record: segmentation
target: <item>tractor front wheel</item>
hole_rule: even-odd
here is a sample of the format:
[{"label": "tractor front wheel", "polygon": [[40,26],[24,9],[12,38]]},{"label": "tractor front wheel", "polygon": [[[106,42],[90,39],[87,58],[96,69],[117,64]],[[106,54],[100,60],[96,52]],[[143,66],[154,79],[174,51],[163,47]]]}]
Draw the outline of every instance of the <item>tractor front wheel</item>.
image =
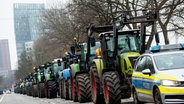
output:
[{"label": "tractor front wheel", "polygon": [[57,83],[54,81],[48,81],[47,84],[47,85],[48,98],[56,98],[57,96]]},{"label": "tractor front wheel", "polygon": [[40,98],[44,98],[45,96],[45,90],[44,92],[45,84],[44,83],[40,83],[39,86],[39,96]]},{"label": "tractor front wheel", "polygon": [[76,76],[77,83],[77,87],[78,101],[81,103],[87,102],[91,101],[91,90],[90,81],[89,74],[80,74]]},{"label": "tractor front wheel", "polygon": [[95,64],[93,64],[90,68],[90,76],[91,88],[92,100],[94,104],[104,104],[104,101],[103,94],[101,94],[102,90],[101,92],[101,86],[100,79],[98,75],[97,69]]},{"label": "tractor front wheel", "polygon": [[121,94],[120,85],[120,81],[117,73],[115,72],[105,72],[103,75],[102,80],[103,78],[102,82],[103,80],[103,90],[105,102],[107,104],[121,104]]}]

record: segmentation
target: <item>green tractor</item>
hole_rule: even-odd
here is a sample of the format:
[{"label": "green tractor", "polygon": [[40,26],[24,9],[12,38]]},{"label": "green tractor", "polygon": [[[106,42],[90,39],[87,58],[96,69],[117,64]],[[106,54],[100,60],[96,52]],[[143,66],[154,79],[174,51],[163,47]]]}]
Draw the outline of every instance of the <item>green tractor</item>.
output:
[{"label": "green tractor", "polygon": [[54,59],[52,62],[51,66],[53,74],[53,79],[57,84],[57,93],[60,97],[59,84],[60,81],[59,76],[59,72],[63,70],[64,68],[63,69],[64,65],[64,62],[63,64],[64,60],[63,58],[56,58],[58,59]]},{"label": "green tractor", "polygon": [[26,88],[26,93],[28,96],[32,96],[32,82],[33,78],[32,73],[28,73],[30,74],[25,78],[26,82],[25,84]]},{"label": "green tractor", "polygon": [[38,70],[37,75],[37,81],[38,79],[37,85],[38,89],[37,90],[38,96],[39,98],[43,98],[46,97],[45,92],[46,87],[45,83],[45,79],[44,72],[45,65],[41,65],[41,67],[40,65],[38,69],[37,72]]},{"label": "green tractor", "polygon": [[[89,33],[95,32],[100,33],[99,35],[100,43],[101,41],[101,46],[96,52],[97,57],[93,60],[93,64],[90,67],[90,75],[92,90],[92,98],[94,103],[97,104],[105,103],[106,104],[121,104],[121,99],[123,98],[127,98],[131,97],[131,79],[133,70],[133,66],[136,59],[140,54],[145,52],[146,26],[153,24],[156,19],[156,14],[154,11],[150,11],[143,16],[137,17],[133,17],[129,18],[129,15],[126,13],[121,14],[120,16],[116,18],[116,20],[112,26],[95,27],[91,26],[92,27],[88,29]],[[134,30],[123,31],[119,31],[122,27],[128,24],[132,24],[135,23],[142,23],[140,29]],[[101,33],[101,30],[113,30],[113,31]]]},{"label": "green tractor", "polygon": [[[92,34],[88,34],[87,37],[87,42],[85,43],[81,43],[75,42],[75,44],[71,46],[71,52],[75,54],[77,56],[75,57],[74,58],[74,63],[70,65],[70,78],[72,98],[74,102],[79,101],[81,103],[85,102],[89,102],[92,101],[91,96],[91,88],[90,84],[89,67],[92,63],[92,60],[96,58],[95,52],[96,54],[96,49],[100,47],[100,42],[95,42],[94,37],[93,38]],[[96,43],[93,43],[94,42]]]},{"label": "green tractor", "polygon": [[43,72],[44,76],[44,80],[45,90],[45,94],[47,98],[56,98],[57,96],[58,88],[58,84],[56,78],[55,73],[52,67],[52,63],[46,63],[48,64],[44,64],[44,74]]},{"label": "green tractor", "polygon": [[[63,67],[61,63],[62,61],[62,59],[53,59],[55,60],[46,64],[44,64],[43,75],[44,83],[42,83],[42,87],[40,84],[41,89],[40,87],[40,92],[42,92],[42,90],[44,91],[43,96],[44,95],[48,98],[56,98],[58,94],[59,90],[59,86],[58,81],[59,76],[58,74],[60,70],[63,70]],[[44,90],[43,89],[44,88]]]},{"label": "green tractor", "polygon": [[33,68],[34,72],[33,73],[32,86],[31,85],[32,93],[33,98],[34,97],[38,97],[38,77],[37,79],[38,73],[38,68],[34,67]]},{"label": "green tractor", "polygon": [[87,102],[91,101],[90,82],[89,75],[86,69],[85,55],[86,53],[85,54],[86,43],[81,43],[83,44],[77,44],[73,45],[71,49],[73,48],[75,50],[71,50],[72,53],[76,55],[73,59],[74,60],[73,64],[71,64],[69,68],[70,68],[70,78],[71,84],[69,85],[71,85],[70,89],[72,94],[72,98],[74,102],[79,101],[80,103]]}]

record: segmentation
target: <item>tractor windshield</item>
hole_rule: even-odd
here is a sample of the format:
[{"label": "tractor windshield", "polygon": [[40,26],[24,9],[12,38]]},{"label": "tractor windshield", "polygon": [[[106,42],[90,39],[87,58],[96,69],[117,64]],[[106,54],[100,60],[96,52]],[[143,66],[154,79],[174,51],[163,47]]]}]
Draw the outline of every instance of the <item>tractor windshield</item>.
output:
[{"label": "tractor windshield", "polygon": [[140,44],[139,40],[140,40],[137,36],[129,34],[125,34],[127,35],[119,35],[118,38],[118,50],[120,50],[122,52],[131,51],[135,51],[135,52],[139,51],[140,47],[139,49],[140,45],[139,42]]},{"label": "tractor windshield", "polygon": [[[91,51],[91,55],[95,55],[96,53],[96,49],[100,47],[100,42],[98,40],[96,43],[95,41],[95,46],[91,47],[90,50]],[[86,54],[87,51],[87,44],[84,44],[84,50]]]},{"label": "tractor windshield", "polygon": [[100,42],[96,42],[94,47],[91,47],[90,51],[91,49],[91,55],[95,55],[96,53],[96,49],[100,47]]},{"label": "tractor windshield", "polygon": [[54,71],[56,74],[56,72],[64,70],[63,66],[63,62],[62,61],[60,66],[59,67],[58,63],[54,63],[53,66]]}]

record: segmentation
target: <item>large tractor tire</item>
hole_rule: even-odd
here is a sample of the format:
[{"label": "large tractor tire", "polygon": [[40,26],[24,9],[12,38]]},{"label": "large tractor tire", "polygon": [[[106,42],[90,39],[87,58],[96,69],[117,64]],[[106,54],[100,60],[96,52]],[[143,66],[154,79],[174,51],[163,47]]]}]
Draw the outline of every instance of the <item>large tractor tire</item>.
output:
[{"label": "large tractor tire", "polygon": [[59,91],[60,95],[59,93],[61,99],[62,97],[63,99],[63,88],[62,84],[63,86],[62,81],[59,81]]},{"label": "large tractor tire", "polygon": [[33,84],[33,97],[38,97],[38,87],[36,83],[34,86]]},{"label": "large tractor tire", "polygon": [[30,96],[33,96],[33,85],[31,85],[29,89]]},{"label": "large tractor tire", "polygon": [[44,89],[45,97],[48,98],[48,86],[47,88],[48,84],[46,83],[44,83],[45,85]]},{"label": "large tractor tire", "polygon": [[29,95],[28,89],[28,85],[26,88],[26,95]]},{"label": "large tractor tire", "polygon": [[80,74],[76,76],[77,84],[77,88],[78,100],[80,103],[89,102],[92,100],[91,97],[91,88],[89,74]]},{"label": "large tractor tire", "polygon": [[99,78],[96,66],[94,63],[90,68],[90,78],[91,86],[92,96],[92,100],[94,104],[104,104],[105,103],[104,100],[103,94],[100,93],[102,92],[101,89],[100,78]]},{"label": "large tractor tire", "polygon": [[63,95],[64,99],[69,100],[69,91],[68,82],[67,81],[63,79],[63,86],[62,84],[63,88]]},{"label": "large tractor tire", "polygon": [[19,94],[22,94],[22,88],[19,88]]},{"label": "large tractor tire", "polygon": [[31,86],[33,85],[29,86],[28,90],[29,96],[32,96],[33,91],[32,93],[33,86]]},{"label": "large tractor tire", "polygon": [[72,78],[71,82],[72,92],[72,98],[74,102],[77,102],[78,100],[77,93],[77,89],[76,84],[77,82],[75,78]]},{"label": "large tractor tire", "polygon": [[106,72],[104,73],[102,78],[103,84],[103,90],[105,102],[105,104],[121,104],[121,94],[120,85],[120,81],[117,73],[113,71],[114,72]]},{"label": "large tractor tire", "polygon": [[40,83],[39,86],[39,96],[40,98],[44,98],[45,96],[45,84],[44,83]]},{"label": "large tractor tire", "polygon": [[23,94],[26,95],[26,87],[24,87],[23,90]]},{"label": "large tractor tire", "polygon": [[30,96],[29,91],[30,86],[27,86],[26,89],[26,95]]},{"label": "large tractor tire", "polygon": [[54,81],[48,81],[47,84],[47,85],[48,98],[56,98],[57,96],[57,83]]},{"label": "large tractor tire", "polygon": [[72,86],[71,88],[71,82],[69,78],[67,81],[68,82],[68,86],[69,90],[68,89],[69,95],[69,100],[72,100],[72,88],[71,90]]}]

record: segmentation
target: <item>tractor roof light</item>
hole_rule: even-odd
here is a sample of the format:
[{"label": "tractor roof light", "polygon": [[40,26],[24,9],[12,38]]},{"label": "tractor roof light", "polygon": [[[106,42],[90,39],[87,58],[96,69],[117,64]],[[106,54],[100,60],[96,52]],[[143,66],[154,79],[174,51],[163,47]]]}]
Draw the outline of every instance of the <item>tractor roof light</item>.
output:
[{"label": "tractor roof light", "polygon": [[168,51],[173,50],[184,50],[184,43],[180,44],[175,44],[165,45],[155,46],[151,47],[150,51],[153,52],[166,51],[170,50]]},{"label": "tractor roof light", "polygon": [[96,51],[96,56],[99,58],[101,58],[101,48],[97,48]]},{"label": "tractor roof light", "polygon": [[138,30],[139,29],[141,28],[141,24],[139,23],[137,26]]},{"label": "tractor roof light", "polygon": [[36,70],[36,68],[37,67],[33,66],[33,70]]},{"label": "tractor roof light", "polygon": [[67,53],[69,52],[65,52],[65,55],[69,54]]}]

